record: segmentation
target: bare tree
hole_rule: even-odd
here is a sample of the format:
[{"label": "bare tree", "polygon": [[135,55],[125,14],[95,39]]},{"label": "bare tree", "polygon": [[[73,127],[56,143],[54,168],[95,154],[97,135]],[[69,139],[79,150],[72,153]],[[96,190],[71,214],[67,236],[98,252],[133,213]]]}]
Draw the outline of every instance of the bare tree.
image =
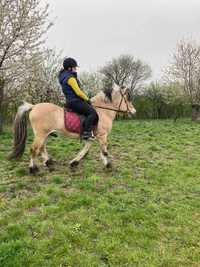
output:
[{"label": "bare tree", "polygon": [[[17,76],[18,78],[22,72],[22,67],[18,65],[18,68],[14,68],[13,72],[13,66],[20,62],[19,60],[20,58],[24,60],[30,58],[32,58],[32,54],[39,52],[39,48],[43,42],[42,38],[44,34],[52,24],[47,22],[48,12],[48,5],[42,5],[40,0],[1,0],[0,3],[0,75],[1,79],[0,86],[0,117],[2,114],[2,108],[4,96],[4,89],[7,82],[14,82]],[[2,130],[2,118],[0,118],[0,133]],[[12,68],[12,75],[10,75],[11,70]]]},{"label": "bare tree", "polygon": [[89,73],[91,72],[82,72],[80,75],[80,80],[81,84],[84,89],[88,94],[91,97],[98,93],[99,91],[103,89],[103,75],[97,72]]},{"label": "bare tree", "polygon": [[171,81],[180,83],[189,102],[193,108],[193,119],[195,120],[200,117],[200,45],[194,42],[182,40],[178,43],[177,48],[173,56],[173,62],[168,67],[165,72],[168,79]]},{"label": "bare tree", "polygon": [[136,60],[130,55],[122,55],[119,57],[114,59],[110,62],[109,62],[99,71],[103,74],[109,79],[121,86],[124,86],[129,87],[132,92],[144,81],[151,76],[151,68],[140,60]]}]

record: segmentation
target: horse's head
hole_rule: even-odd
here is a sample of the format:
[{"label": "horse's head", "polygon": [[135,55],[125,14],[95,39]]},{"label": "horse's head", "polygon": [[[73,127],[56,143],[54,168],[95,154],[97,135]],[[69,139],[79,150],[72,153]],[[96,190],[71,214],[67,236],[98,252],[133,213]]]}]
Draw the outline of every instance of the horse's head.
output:
[{"label": "horse's head", "polygon": [[112,93],[112,99],[115,106],[119,112],[127,112],[128,115],[132,117],[133,116],[136,114],[136,110],[133,105],[132,102],[131,93],[129,89],[123,86],[119,87],[118,85],[114,85],[114,87]]}]

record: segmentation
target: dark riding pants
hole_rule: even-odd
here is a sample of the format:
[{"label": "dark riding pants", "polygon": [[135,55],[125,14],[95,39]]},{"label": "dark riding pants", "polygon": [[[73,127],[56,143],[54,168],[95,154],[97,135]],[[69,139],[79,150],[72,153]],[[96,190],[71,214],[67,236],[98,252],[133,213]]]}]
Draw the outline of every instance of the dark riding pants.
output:
[{"label": "dark riding pants", "polygon": [[86,117],[83,127],[83,131],[89,132],[92,131],[93,127],[98,124],[98,117],[97,113],[93,107],[87,103],[83,101],[79,100],[71,100],[73,101],[68,101],[66,105],[67,107],[68,108],[77,113]]}]

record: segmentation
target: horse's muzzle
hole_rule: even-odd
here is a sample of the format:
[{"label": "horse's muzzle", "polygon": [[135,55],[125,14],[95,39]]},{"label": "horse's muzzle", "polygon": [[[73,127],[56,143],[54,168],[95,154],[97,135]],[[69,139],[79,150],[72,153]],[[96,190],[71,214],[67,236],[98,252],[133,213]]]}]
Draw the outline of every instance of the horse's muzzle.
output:
[{"label": "horse's muzzle", "polygon": [[132,111],[128,112],[128,118],[134,118],[136,115],[136,111],[134,112],[130,112]]}]

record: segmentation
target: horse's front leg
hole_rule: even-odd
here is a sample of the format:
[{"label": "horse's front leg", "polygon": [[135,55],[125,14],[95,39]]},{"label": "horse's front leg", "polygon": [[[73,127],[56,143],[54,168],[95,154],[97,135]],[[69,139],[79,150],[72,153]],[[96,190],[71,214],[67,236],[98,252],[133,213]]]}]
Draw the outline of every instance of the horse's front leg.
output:
[{"label": "horse's front leg", "polygon": [[107,134],[103,134],[105,135],[100,135],[99,134],[98,139],[100,146],[100,151],[101,149],[100,154],[101,158],[105,167],[108,168],[112,167],[111,161],[110,161],[107,148],[108,145],[107,140]]}]

